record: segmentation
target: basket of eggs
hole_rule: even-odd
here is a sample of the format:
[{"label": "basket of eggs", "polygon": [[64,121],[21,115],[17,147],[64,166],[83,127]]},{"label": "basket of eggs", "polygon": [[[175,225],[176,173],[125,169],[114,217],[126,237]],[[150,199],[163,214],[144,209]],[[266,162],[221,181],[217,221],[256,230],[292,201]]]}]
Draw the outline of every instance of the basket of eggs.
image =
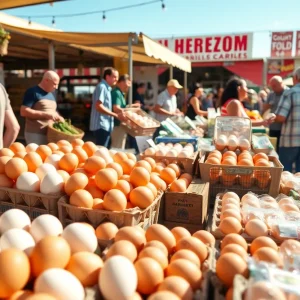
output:
[{"label": "basket of eggs", "polygon": [[132,136],[152,136],[156,129],[160,127],[160,123],[145,112],[142,110],[138,108],[128,108],[124,109],[127,120],[121,124],[121,125],[128,134]]}]

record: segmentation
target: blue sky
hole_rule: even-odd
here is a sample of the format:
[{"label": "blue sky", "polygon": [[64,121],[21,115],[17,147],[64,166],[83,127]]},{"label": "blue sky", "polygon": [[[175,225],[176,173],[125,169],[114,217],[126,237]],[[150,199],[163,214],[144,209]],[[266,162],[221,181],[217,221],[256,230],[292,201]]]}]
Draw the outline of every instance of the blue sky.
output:
[{"label": "blue sky", "polygon": [[[56,18],[56,27],[65,31],[98,32],[124,32],[129,31],[142,32],[154,38],[177,36],[189,36],[241,32],[254,32],[253,51],[253,57],[263,57],[269,55],[270,43],[270,31],[300,30],[299,18],[300,0],[253,0],[249,1],[237,0],[164,0],[167,9],[163,11],[160,3],[125,10],[106,13],[106,21],[102,22],[102,13],[86,16],[67,18]],[[48,4],[8,10],[3,11],[16,16],[24,15],[31,16],[32,21],[51,26],[51,18],[46,19],[34,18],[35,15],[56,15],[101,10],[144,2],[148,0],[112,0],[108,1],[98,0],[73,0],[64,2],[56,3],[52,6]]]}]

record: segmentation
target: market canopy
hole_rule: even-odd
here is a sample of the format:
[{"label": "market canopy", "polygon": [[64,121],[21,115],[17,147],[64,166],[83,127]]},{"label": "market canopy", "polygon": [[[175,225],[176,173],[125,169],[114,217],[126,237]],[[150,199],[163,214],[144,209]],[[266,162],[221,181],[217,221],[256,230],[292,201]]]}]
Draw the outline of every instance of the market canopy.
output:
[{"label": "market canopy", "polygon": [[34,5],[50,3],[57,2],[66,1],[68,0],[4,0],[0,1],[0,10],[16,8],[21,7]]},{"label": "market canopy", "polygon": [[[9,53],[18,51],[20,56],[23,55],[28,57],[29,55],[33,56],[35,51],[41,51],[46,49],[41,49],[40,45],[52,41],[58,46],[63,45],[69,47],[98,55],[122,58],[123,59],[129,59],[129,40],[131,40],[132,46],[132,59],[136,62],[151,64],[159,64],[166,63],[187,72],[191,72],[191,62],[182,57],[143,34],[129,33],[89,33],[65,32],[44,26],[30,24],[25,20],[9,16],[5,18],[0,15],[1,24],[7,31],[11,32],[12,38],[9,47]],[[31,39],[32,43],[26,42],[24,44],[24,40]],[[31,54],[27,53],[30,49],[34,50]],[[18,46],[18,49],[13,48]],[[24,50],[21,49],[24,46]],[[13,18],[18,20],[13,20]]]}]

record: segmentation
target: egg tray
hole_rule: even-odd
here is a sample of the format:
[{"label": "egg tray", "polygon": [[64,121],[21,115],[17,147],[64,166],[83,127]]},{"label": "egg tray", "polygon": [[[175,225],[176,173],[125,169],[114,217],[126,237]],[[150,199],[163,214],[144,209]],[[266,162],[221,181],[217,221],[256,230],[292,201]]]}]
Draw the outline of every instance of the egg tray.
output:
[{"label": "egg tray", "polygon": [[[283,166],[280,162],[277,157],[269,156],[269,160],[273,165],[272,167],[244,166],[233,166],[217,164],[215,165],[205,163],[207,157],[209,152],[204,153],[200,153],[199,165],[201,178],[205,181],[210,182],[213,188],[211,197],[215,197],[217,193],[229,187],[233,191],[241,195],[241,196],[251,190],[258,194],[269,194],[270,196],[277,197],[279,191],[281,176],[283,170]],[[244,188],[240,183],[240,178],[243,176],[252,176],[257,172],[261,175],[266,175],[266,180],[258,180],[256,179],[250,182],[243,177]],[[228,176],[236,176],[237,180],[227,180],[222,179],[221,171],[225,173]],[[270,175],[270,181],[268,180]]]},{"label": "egg tray", "polygon": [[45,213],[55,212],[58,209],[57,204],[58,200],[61,198],[62,194],[46,195],[41,193],[29,192],[11,188],[7,188],[1,187],[0,190],[0,200],[16,205],[20,205],[26,207],[29,209],[42,209],[46,211]]},{"label": "egg tray", "polygon": [[[222,201],[221,199],[223,194],[218,194],[215,201],[214,212],[213,211],[212,222],[211,231],[210,231],[214,236],[215,238],[219,240],[223,239],[226,235],[222,233],[218,226],[219,226],[220,222],[220,213],[222,205]],[[256,237],[249,236],[245,231],[244,227],[243,226],[242,231],[240,234],[247,242],[252,242],[255,238]],[[279,245],[280,244],[285,240],[280,240],[275,238],[271,233],[271,231],[269,228],[268,233],[268,237],[269,237],[275,242]]]},{"label": "egg tray", "polygon": [[77,207],[69,204],[69,196],[64,196],[59,200],[58,205],[59,218],[61,222],[64,227],[69,224],[75,222],[86,222],[90,224],[95,228],[104,222],[110,222],[114,223],[117,227],[130,226],[136,226],[143,222],[143,228],[150,225],[157,223],[161,199],[164,193],[160,192],[152,204],[145,209],[135,208],[129,209],[119,212],[115,211],[101,210],[97,210]]},{"label": "egg tray", "polygon": [[163,156],[148,155],[144,154],[145,153],[140,154],[140,159],[142,160],[146,157],[150,157],[154,159],[157,162],[162,162],[166,164],[167,165],[171,163],[174,163],[178,165],[183,171],[183,172],[188,173],[192,175],[194,175],[196,166],[198,159],[199,156],[199,152],[195,152],[192,157],[188,158],[171,157]]},{"label": "egg tray", "polygon": [[[208,279],[209,281],[210,296],[205,298],[208,300],[225,300],[226,298],[226,293],[228,289],[217,276],[215,273],[211,273]],[[234,277],[233,288],[233,295],[232,299],[235,300],[243,300],[243,294],[246,289],[248,286],[248,280],[241,275],[237,275]]]},{"label": "egg tray", "polygon": [[125,113],[127,111],[131,111],[136,113],[141,116],[146,117],[152,120],[152,121],[156,123],[156,126],[152,127],[143,127],[137,123],[130,117],[126,114],[127,119],[129,120],[131,124],[133,124],[132,123],[138,127],[145,129],[156,128],[158,128],[160,126],[160,122],[158,121],[150,115],[148,114],[144,111],[139,108],[128,108],[124,109]]}]

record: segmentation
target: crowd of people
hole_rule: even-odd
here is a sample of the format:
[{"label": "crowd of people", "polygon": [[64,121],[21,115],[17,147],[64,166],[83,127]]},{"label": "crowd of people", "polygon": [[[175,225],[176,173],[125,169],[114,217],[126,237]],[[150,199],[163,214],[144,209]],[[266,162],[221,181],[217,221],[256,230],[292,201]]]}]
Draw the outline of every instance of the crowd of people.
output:
[{"label": "crowd of people", "polygon": [[[195,83],[191,86],[188,97],[183,106],[182,110],[179,110],[176,96],[179,90],[183,88],[176,79],[169,80],[165,89],[159,94],[155,105],[149,106],[145,105],[144,96],[146,89],[145,83],[140,83],[135,86],[131,107],[137,107],[155,114],[155,118],[161,123],[169,117],[187,115],[192,121],[199,115],[207,118],[208,108],[220,108],[221,116],[231,116],[248,117],[247,111],[256,110],[262,115],[270,111],[272,117],[259,120],[252,120],[253,127],[263,125],[269,128],[269,136],[277,138],[277,151],[285,170],[292,171],[295,164],[295,171],[300,173],[300,67],[293,74],[294,86],[290,89],[284,85],[281,76],[273,76],[269,83],[271,91],[266,88],[257,93],[253,90],[248,88],[245,80],[235,77],[231,78],[224,88],[219,88],[216,93],[210,92],[205,95],[202,83]],[[126,98],[128,91],[132,84],[130,76],[124,73],[120,76],[116,69],[109,67],[104,70],[102,80],[96,87],[92,96],[92,103],[90,121],[90,130],[94,135],[96,144],[108,147],[124,149],[128,138],[129,146],[138,150],[135,138],[128,136],[120,123],[127,120],[124,111],[128,104]],[[24,133],[26,143],[47,144],[47,124],[64,119],[57,111],[57,104],[54,92],[58,87],[60,79],[57,73],[53,71],[47,71],[39,84],[28,89],[25,93],[20,111],[21,115],[26,119]],[[3,85],[0,85],[0,121],[0,147],[7,147],[14,142],[18,135],[20,127],[11,107],[8,96]],[[158,128],[154,134],[154,139],[162,128]]]}]

